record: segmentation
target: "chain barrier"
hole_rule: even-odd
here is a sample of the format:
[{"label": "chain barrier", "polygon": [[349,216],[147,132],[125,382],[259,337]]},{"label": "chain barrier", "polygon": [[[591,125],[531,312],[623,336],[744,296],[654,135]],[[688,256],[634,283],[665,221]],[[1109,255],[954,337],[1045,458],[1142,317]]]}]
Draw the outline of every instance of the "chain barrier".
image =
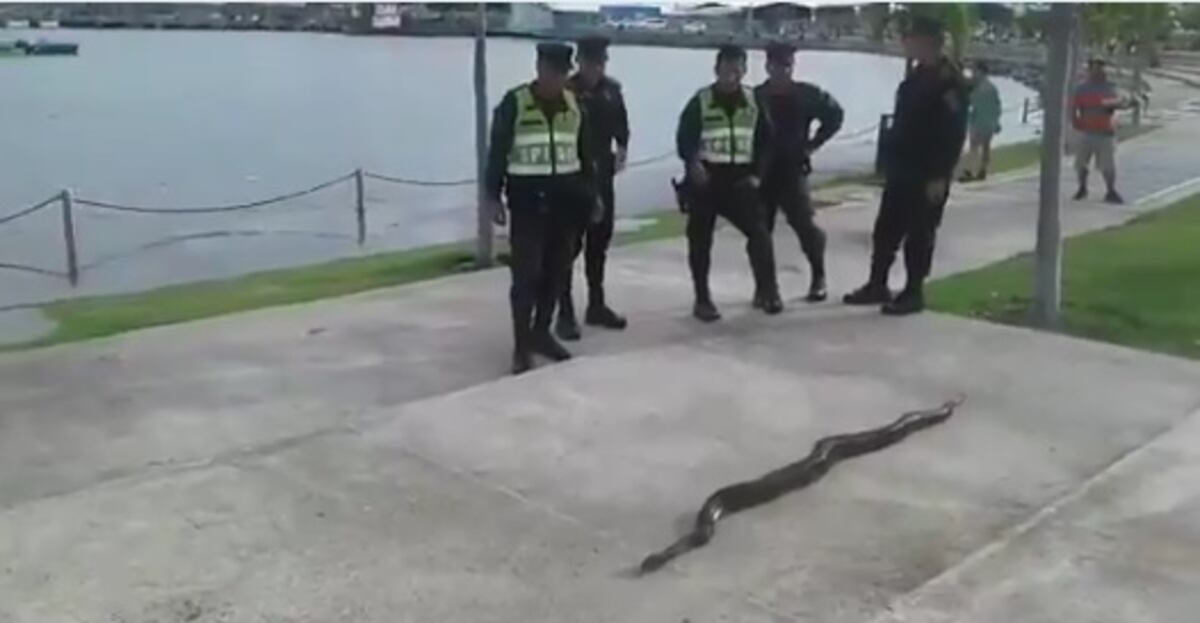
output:
[{"label": "chain barrier", "polygon": [[351,173],[306,189],[261,200],[233,205],[186,208],[167,208],[124,205],[82,198],[76,198],[74,202],[78,205],[101,209],[123,212],[146,214],[198,214],[219,213],[246,210],[283,202],[309,195],[353,179],[355,174]]},{"label": "chain barrier", "polygon": [[0,217],[0,225],[17,220],[24,217],[39,211],[59,201],[60,197],[56,195],[45,200],[37,204],[3,217]]},{"label": "chain barrier", "polygon": [[[5,262],[0,262],[0,269],[14,270],[24,272],[46,276],[59,278],[66,277],[64,273],[29,265]],[[4,311],[2,308],[0,311]]]},{"label": "chain barrier", "polygon": [[626,163],[626,170],[631,169],[638,168],[665,161],[670,160],[676,157],[676,153],[674,150],[670,150],[658,155],[632,161]]},{"label": "chain barrier", "polygon": [[879,123],[875,123],[868,127],[861,128],[854,131],[841,134],[832,139],[831,143],[841,143],[850,142],[854,139],[869,135],[877,131],[879,127]]},{"label": "chain barrier", "polygon": [[419,180],[396,177],[368,172],[362,174],[367,178],[399,185],[404,185],[424,187],[446,187],[471,185],[476,183],[476,178],[453,180]]}]

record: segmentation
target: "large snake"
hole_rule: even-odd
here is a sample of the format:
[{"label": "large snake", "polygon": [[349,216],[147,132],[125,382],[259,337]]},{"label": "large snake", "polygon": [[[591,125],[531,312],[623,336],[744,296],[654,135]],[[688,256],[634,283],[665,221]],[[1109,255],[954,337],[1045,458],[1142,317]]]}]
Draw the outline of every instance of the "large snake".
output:
[{"label": "large snake", "polygon": [[965,396],[960,395],[936,408],[905,413],[889,425],[869,430],[826,437],[817,441],[809,455],[800,460],[768,473],[755,480],[737,483],[720,489],[707,498],[697,515],[693,529],[670,546],[645,558],[639,568],[643,575],[657,570],[676,557],[707,544],[714,535],[717,522],[730,514],[769,502],[787,493],[811,484],[822,477],[838,462],[885,448],[901,441],[911,433],[931,427],[946,421],[965,400]]}]

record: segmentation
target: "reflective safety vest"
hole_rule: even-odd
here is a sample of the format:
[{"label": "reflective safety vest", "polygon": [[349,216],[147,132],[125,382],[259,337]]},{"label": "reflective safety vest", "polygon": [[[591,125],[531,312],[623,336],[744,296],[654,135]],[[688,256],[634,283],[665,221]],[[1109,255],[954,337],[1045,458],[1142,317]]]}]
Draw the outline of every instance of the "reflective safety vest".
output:
[{"label": "reflective safety vest", "polygon": [[699,92],[702,122],[699,158],[706,163],[744,165],[751,164],[754,154],[754,134],[759,112],[753,93],[749,88],[742,88],[746,104],[733,112],[732,116],[727,114],[724,108],[715,104],[713,87],[707,87]]},{"label": "reflective safety vest", "polygon": [[578,139],[581,127],[581,112],[574,96],[569,90],[562,93],[567,109],[548,118],[535,100],[531,85],[524,85],[515,91],[517,109],[512,146],[508,155],[507,172],[510,176],[548,176],[574,174],[582,171],[578,153]]}]

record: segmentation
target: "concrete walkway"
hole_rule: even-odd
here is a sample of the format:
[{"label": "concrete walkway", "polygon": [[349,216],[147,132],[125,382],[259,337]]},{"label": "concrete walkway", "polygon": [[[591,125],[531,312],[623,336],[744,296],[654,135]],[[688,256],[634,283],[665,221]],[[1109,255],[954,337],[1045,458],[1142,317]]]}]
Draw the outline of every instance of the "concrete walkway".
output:
[{"label": "concrete walkway", "polygon": [[[683,243],[675,240],[623,248],[613,261],[613,298],[633,319],[629,332],[585,335],[576,360],[514,379],[503,376],[510,350],[504,272],[493,271],[343,299],[159,329],[99,342],[0,358],[0,623],[108,622],[679,621],[1194,621],[1200,572],[1200,366],[1192,362],[1094,343],[935,315],[899,320],[831,304],[808,307],[794,301],[783,316],[768,318],[748,310],[749,282],[739,239],[724,231],[715,254],[714,289],[727,321],[710,327],[691,322]],[[962,390],[970,400],[954,420],[890,449],[840,466],[814,487],[723,522],[715,542],[650,578],[632,580],[627,572],[641,557],[671,541],[710,491],[796,459],[820,436],[884,424],[904,410],[933,405]],[[977,266],[1032,247],[1036,179],[1019,178],[956,190],[936,259],[939,275]],[[1122,148],[1122,184],[1132,207],[1071,204],[1063,216],[1068,232],[1110,226],[1189,190],[1200,123],[1186,120]],[[830,235],[831,279],[836,290],[856,286],[865,273],[872,201],[823,212]],[[785,227],[777,240],[786,294],[799,296],[807,278]]]}]

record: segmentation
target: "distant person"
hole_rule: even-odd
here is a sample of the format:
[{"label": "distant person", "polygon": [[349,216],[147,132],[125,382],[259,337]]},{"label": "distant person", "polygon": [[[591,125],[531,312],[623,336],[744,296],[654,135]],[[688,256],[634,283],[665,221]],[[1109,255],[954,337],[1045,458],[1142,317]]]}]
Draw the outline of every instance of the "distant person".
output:
[{"label": "distant person", "polygon": [[1091,58],[1088,63],[1088,78],[1074,89],[1071,105],[1073,124],[1079,135],[1076,156],[1076,167],[1079,184],[1074,200],[1084,200],[1088,195],[1089,163],[1094,159],[1106,183],[1107,190],[1104,201],[1113,204],[1123,204],[1125,199],[1116,191],[1116,138],[1115,111],[1126,106],[1115,85],[1108,80],[1104,60]]},{"label": "distant person", "polygon": [[[593,170],[587,117],[566,85],[572,64],[572,49],[564,44],[544,43],[537,46],[536,79],[509,90],[494,111],[486,174],[486,194],[496,222],[502,226],[511,218],[510,233],[512,283],[510,297],[515,345],[511,371],[517,375],[531,369],[535,352],[556,361],[568,360],[572,355],[549,333],[552,316],[571,266],[575,240],[597,204],[593,192]],[[507,208],[501,200],[502,190],[507,200]]]},{"label": "distant person", "polygon": [[992,141],[1001,130],[1002,103],[997,88],[990,79],[987,62],[980,60],[975,65],[970,100],[970,109],[968,125],[970,147],[966,165],[961,179],[965,182],[986,179],[990,165]]},{"label": "distant person", "polygon": [[[826,234],[816,223],[808,186],[812,155],[840,130],[845,115],[837,101],[828,93],[811,84],[792,80],[796,47],[783,43],[771,43],[766,50],[768,79],[754,90],[759,103],[770,122],[770,157],[761,189],[765,222],[768,232],[773,232],[777,214],[781,210],[798,238],[801,249],[810,266],[810,285],[806,298],[807,302],[818,302],[827,299],[825,262]],[[814,135],[812,128],[814,120],[819,124]]]},{"label": "distant person", "polygon": [[[924,310],[923,284],[930,272],[936,233],[942,219],[954,171],[960,157],[966,136],[969,92],[960,68],[943,55],[944,31],[940,21],[924,17],[913,17],[902,38],[906,56],[917,64],[898,88],[885,166],[886,181],[873,234],[873,248],[868,283],[844,296],[844,302],[853,305],[882,305],[881,310],[886,315],[907,315]],[[905,287],[894,300],[888,286],[889,272],[902,242],[907,280]]]},{"label": "distant person", "polygon": [[686,197],[688,256],[695,296],[693,316],[704,322],[714,322],[722,317],[712,299],[708,280],[716,218],[722,215],[748,239],[746,247],[755,281],[754,305],[769,314],[777,314],[784,308],[778,292],[771,239],[759,209],[759,183],[769,141],[769,130],[752,91],[742,85],[748,56],[743,48],[731,44],[722,46],[718,52],[715,66],[716,82],[699,90],[688,102],[680,118],[676,136],[677,152],[685,166],[686,173],[682,191]]},{"label": "distant person", "polygon": [[[628,322],[607,305],[604,288],[605,263],[614,230],[615,213],[614,176],[625,168],[630,133],[627,113],[620,83],[606,75],[608,39],[592,37],[577,42],[579,70],[568,82],[568,87],[574,94],[589,122],[590,133],[588,144],[593,150],[591,157],[597,169],[595,179],[596,191],[605,208],[601,220],[587,225],[581,232],[575,248],[575,257],[583,251],[588,289],[588,304],[584,318],[585,324],[616,330],[623,330]],[[556,333],[563,340],[579,340],[580,332],[574,309],[571,283],[573,270],[567,273],[565,288],[560,301]]]}]

